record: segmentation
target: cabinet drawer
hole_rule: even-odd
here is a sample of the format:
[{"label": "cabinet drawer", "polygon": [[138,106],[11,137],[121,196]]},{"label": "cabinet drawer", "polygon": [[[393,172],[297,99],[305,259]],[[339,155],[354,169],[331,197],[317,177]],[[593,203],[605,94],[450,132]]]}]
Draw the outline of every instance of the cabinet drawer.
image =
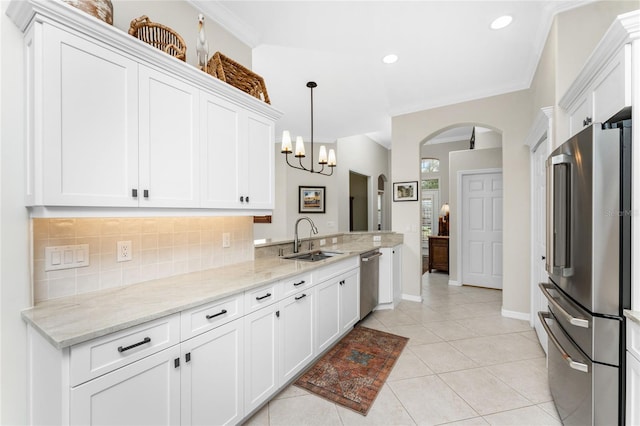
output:
[{"label": "cabinet drawer", "polygon": [[317,269],[318,270],[313,271],[313,282],[318,283],[334,277],[359,266],[359,256],[353,256],[349,258]]},{"label": "cabinet drawer", "polygon": [[179,343],[180,339],[180,320],[179,313],[88,341],[71,347],[70,352],[70,383],[72,387],[89,380]]},{"label": "cabinet drawer", "polygon": [[262,307],[267,306],[277,301],[281,295],[281,282],[276,282],[251,290],[245,292],[245,311],[247,314],[261,308]]},{"label": "cabinet drawer", "polygon": [[309,272],[309,274],[305,274],[296,276],[282,281],[283,291],[283,296],[285,297],[303,289],[311,288],[312,284],[312,276]]},{"label": "cabinet drawer", "polygon": [[243,294],[239,294],[185,311],[181,312],[181,340],[183,341],[209,330],[229,322],[242,316],[244,312],[243,298]]},{"label": "cabinet drawer", "polygon": [[627,340],[627,350],[640,360],[640,324],[637,323],[627,318],[626,319]]}]

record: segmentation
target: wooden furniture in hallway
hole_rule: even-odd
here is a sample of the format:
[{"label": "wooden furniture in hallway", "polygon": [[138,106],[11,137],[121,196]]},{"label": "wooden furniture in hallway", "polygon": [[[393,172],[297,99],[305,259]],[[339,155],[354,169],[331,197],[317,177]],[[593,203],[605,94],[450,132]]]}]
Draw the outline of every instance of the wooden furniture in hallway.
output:
[{"label": "wooden furniture in hallway", "polygon": [[448,272],[449,270],[449,236],[429,236],[429,257],[428,272],[430,273],[432,269]]}]

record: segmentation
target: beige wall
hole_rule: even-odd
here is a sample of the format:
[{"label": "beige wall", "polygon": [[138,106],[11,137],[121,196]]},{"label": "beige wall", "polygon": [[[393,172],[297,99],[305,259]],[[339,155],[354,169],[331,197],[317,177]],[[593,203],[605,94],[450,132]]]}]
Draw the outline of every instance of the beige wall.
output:
[{"label": "beige wall", "polygon": [[452,152],[449,155],[449,181],[453,183],[450,187],[449,193],[450,201],[450,251],[449,256],[450,260],[449,273],[449,278],[451,283],[463,284],[458,275],[459,266],[458,263],[458,239],[460,236],[458,231],[459,219],[458,192],[458,177],[459,172],[478,170],[489,170],[502,169],[502,148],[492,148],[490,149],[480,149]]},{"label": "beige wall", "polygon": [[[449,173],[449,156],[451,151],[461,151],[468,150],[469,146],[469,141],[461,141],[444,143],[432,144],[427,141],[421,146],[421,158],[436,158],[440,160],[440,173],[427,173],[421,174],[421,179],[426,179],[438,177],[440,178],[440,204],[449,203],[450,198]],[[437,206],[439,211],[440,206]]]},{"label": "beige wall", "polygon": [[[177,32],[184,40],[187,46],[187,63],[195,66],[197,64],[196,43],[198,32],[197,24],[199,11],[190,4],[184,1],[167,0],[161,1],[119,0],[112,0],[114,20],[114,26],[128,33],[131,20],[143,15],[147,15],[151,21],[165,25]],[[205,28],[209,49],[209,57],[218,51],[240,63],[248,68],[252,68],[251,49],[233,36],[211,19],[205,18]]]},{"label": "beige wall", "polygon": [[[522,230],[529,230],[529,154],[523,142],[529,129],[532,103],[529,91],[520,91],[507,94],[400,116],[393,118],[392,181],[419,180],[420,172],[419,167],[420,145],[425,140],[444,129],[471,123],[501,132],[502,137],[505,215],[504,226],[504,279],[503,306],[505,310],[521,313],[529,312],[528,281],[521,278],[529,276],[529,249],[528,234]],[[404,233],[405,248],[403,252],[403,294],[413,298],[420,297],[421,279],[421,269],[419,219],[420,211],[418,203],[394,203],[392,213],[393,231]]]},{"label": "beige wall", "polygon": [[[369,208],[368,229],[372,230],[376,223],[377,198],[377,178],[381,173],[389,179],[389,151],[365,135],[338,139],[337,143],[324,144],[328,148],[336,149],[337,165],[332,176],[322,176],[294,169],[287,166],[279,144],[275,145],[275,206],[270,224],[254,224],[254,238],[259,239],[285,240],[293,238],[295,221],[304,214],[298,213],[298,185],[326,186],[326,214],[308,214],[318,228],[320,235],[349,231],[349,171],[370,177],[368,188]],[[387,219],[389,221],[391,184],[387,182],[388,188],[386,205]],[[317,169],[317,152],[321,144],[315,143],[315,160]],[[310,163],[310,157],[303,159],[303,164],[308,167]],[[297,165],[296,159],[290,155],[290,162]],[[307,225],[301,224],[301,230],[308,231]],[[306,147],[307,153],[310,148],[307,142]],[[390,229],[390,220],[389,225],[385,229]]]},{"label": "beige wall", "polygon": [[[504,276],[503,309],[514,313],[529,314],[530,241],[529,154],[522,144],[534,118],[542,107],[556,106],[554,114],[554,147],[562,142],[568,133],[566,114],[557,107],[558,102],[616,16],[639,8],[638,1],[606,1],[596,2],[559,14],[554,21],[529,90],[517,92],[405,115],[393,118],[392,181],[417,180],[418,174],[419,142],[440,130],[464,123],[484,124],[502,132],[505,215],[504,242]],[[393,230],[405,234],[405,247],[403,258],[404,293],[417,298],[420,293],[419,208],[411,203],[394,203],[393,208]]]}]

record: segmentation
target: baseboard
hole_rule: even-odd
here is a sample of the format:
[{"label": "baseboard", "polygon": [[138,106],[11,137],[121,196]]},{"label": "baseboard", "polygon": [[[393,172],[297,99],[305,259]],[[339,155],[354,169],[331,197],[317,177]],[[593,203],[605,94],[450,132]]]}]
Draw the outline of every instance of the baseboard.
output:
[{"label": "baseboard", "polygon": [[530,321],[531,315],[528,313],[513,311],[505,310],[503,307],[501,310],[501,315],[504,317],[517,319],[521,320]]},{"label": "baseboard", "polygon": [[415,302],[422,303],[423,300],[421,296],[417,296],[405,294],[402,294],[402,299],[405,300]]},{"label": "baseboard", "polygon": [[376,310],[390,310],[394,309],[394,304],[392,303],[381,303],[383,304],[379,304],[373,309]]},{"label": "baseboard", "polygon": [[448,283],[448,285],[453,286],[462,286],[462,285],[459,281],[455,280],[449,280]]}]

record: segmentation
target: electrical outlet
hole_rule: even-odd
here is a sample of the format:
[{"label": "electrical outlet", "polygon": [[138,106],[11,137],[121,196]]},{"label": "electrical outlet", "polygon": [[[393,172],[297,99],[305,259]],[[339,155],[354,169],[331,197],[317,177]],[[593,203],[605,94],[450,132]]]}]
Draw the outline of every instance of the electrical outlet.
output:
[{"label": "electrical outlet", "polygon": [[131,261],[133,259],[132,252],[132,241],[117,241],[117,262]]},{"label": "electrical outlet", "polygon": [[321,246],[327,245],[326,244],[326,239],[320,239],[319,244]]},{"label": "electrical outlet", "polygon": [[373,237],[373,241],[376,242],[380,242],[381,240],[381,236],[379,235],[374,235]]},{"label": "electrical outlet", "polygon": [[338,240],[338,239],[337,237],[333,237],[332,240],[332,244],[337,244]]},{"label": "electrical outlet", "polygon": [[222,246],[223,248],[227,248],[231,246],[230,233],[223,233],[222,236]]}]

